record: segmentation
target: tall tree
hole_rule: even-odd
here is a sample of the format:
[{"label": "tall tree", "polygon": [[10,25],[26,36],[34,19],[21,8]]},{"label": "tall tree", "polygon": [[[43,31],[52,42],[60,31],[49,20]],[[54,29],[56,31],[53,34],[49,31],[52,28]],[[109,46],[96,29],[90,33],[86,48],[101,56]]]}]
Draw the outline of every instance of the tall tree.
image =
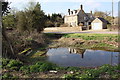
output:
[{"label": "tall tree", "polygon": [[43,30],[45,23],[45,15],[43,11],[42,12],[41,7],[39,3],[37,3],[35,7],[33,12],[34,12],[33,16],[34,14],[34,22],[35,20],[34,26],[37,30],[39,32]]},{"label": "tall tree", "polygon": [[17,29],[20,31],[26,31],[28,29],[27,26],[27,21],[25,12],[21,11],[17,13]]},{"label": "tall tree", "polygon": [[14,28],[15,26],[15,16],[12,14],[7,15],[2,17],[2,22],[4,27],[10,27]]},{"label": "tall tree", "polygon": [[94,12],[94,16],[97,17],[101,17],[105,19],[111,23],[112,21],[112,16],[110,16],[111,13],[107,11],[105,12],[95,10],[97,11]]},{"label": "tall tree", "polygon": [[47,17],[48,19],[46,24],[49,28],[49,26],[53,27],[54,26],[59,27],[62,23],[63,25],[63,19],[61,15],[62,14],[58,14],[54,13],[55,14],[50,15],[52,16],[48,15]]},{"label": "tall tree", "polygon": [[[28,6],[30,7],[25,9],[27,10],[20,12],[20,15],[18,15],[18,25],[20,29],[20,26],[23,31],[25,30],[28,30],[29,32],[32,31],[37,30],[37,32],[41,32],[43,30],[45,23],[46,18],[45,20],[45,14],[44,13],[41,9],[41,7],[39,3],[35,3],[37,4],[35,5]],[[34,3],[33,1],[31,4]]]},{"label": "tall tree", "polygon": [[[5,32],[5,27],[4,26],[0,26],[2,27],[2,33],[3,39],[7,42],[8,46],[9,49],[10,47],[11,52],[10,53],[12,54],[8,54],[10,55],[5,57],[11,57],[12,56],[13,57],[15,55],[14,52],[12,45],[7,36]],[[10,7],[8,5],[10,4],[7,2],[2,2],[2,16],[8,14],[9,12]],[[2,48],[5,50],[2,52],[4,57],[4,55],[7,55],[5,51],[6,49],[7,48]],[[3,45],[4,45],[4,44],[3,43]],[[3,52],[4,52],[4,53],[3,54]]]}]

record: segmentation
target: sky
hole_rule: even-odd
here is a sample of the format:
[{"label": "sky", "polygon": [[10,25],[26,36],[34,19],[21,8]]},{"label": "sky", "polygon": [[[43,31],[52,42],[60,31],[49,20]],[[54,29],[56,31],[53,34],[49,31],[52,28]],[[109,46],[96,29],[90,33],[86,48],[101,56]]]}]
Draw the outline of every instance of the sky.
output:
[{"label": "sky", "polygon": [[[112,0],[43,0],[45,1],[40,0],[36,0],[36,2],[40,2],[41,6],[41,8],[46,14],[59,13],[66,15],[68,13],[68,9],[74,10],[75,9],[79,9],[81,4],[83,5],[83,8],[86,13],[90,13],[88,12],[92,11],[94,12],[95,10],[100,11],[107,12],[105,11],[110,12],[112,11]],[[12,0],[7,0],[12,3],[10,4],[11,8],[14,8],[18,10],[23,10],[27,5],[30,0],[18,0],[20,1]],[[114,16],[118,16],[118,1],[120,1],[120,0],[113,0],[114,2]]]}]

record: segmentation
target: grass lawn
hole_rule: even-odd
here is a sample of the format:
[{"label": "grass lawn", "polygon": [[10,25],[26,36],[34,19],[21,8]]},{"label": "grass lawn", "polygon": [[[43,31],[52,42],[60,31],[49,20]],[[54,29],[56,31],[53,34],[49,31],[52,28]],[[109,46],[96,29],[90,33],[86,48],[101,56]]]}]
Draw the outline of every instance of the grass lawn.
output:
[{"label": "grass lawn", "polygon": [[91,34],[86,33],[82,34],[74,33],[76,34],[66,34],[62,37],[71,38],[81,38],[85,40],[102,40],[106,38],[109,40],[107,41],[114,41],[112,40],[118,41],[118,35],[116,34],[93,34],[89,33]]}]

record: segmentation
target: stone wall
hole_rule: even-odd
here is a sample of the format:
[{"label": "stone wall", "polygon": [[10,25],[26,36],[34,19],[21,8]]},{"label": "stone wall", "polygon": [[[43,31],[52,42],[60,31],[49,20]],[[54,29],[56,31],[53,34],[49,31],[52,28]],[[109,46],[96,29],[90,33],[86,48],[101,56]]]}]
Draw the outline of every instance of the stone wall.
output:
[{"label": "stone wall", "polygon": [[82,31],[81,27],[51,27],[50,28],[46,28],[45,27],[44,32],[77,32]]}]

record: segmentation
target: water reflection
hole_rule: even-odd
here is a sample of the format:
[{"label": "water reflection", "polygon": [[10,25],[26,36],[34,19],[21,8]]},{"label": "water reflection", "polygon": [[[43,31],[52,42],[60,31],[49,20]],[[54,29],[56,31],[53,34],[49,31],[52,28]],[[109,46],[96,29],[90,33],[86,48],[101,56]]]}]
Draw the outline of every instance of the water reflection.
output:
[{"label": "water reflection", "polygon": [[69,53],[81,54],[81,58],[84,58],[84,55],[85,49],[75,48],[68,48]]},{"label": "water reflection", "polygon": [[93,50],[85,49],[87,50],[76,48],[51,48],[53,49],[49,49],[47,53],[48,58],[46,59],[49,61],[57,64],[61,66],[78,66],[89,67],[93,67],[100,66],[104,64],[106,64],[117,65],[119,62],[119,52],[113,52],[98,50]]}]

